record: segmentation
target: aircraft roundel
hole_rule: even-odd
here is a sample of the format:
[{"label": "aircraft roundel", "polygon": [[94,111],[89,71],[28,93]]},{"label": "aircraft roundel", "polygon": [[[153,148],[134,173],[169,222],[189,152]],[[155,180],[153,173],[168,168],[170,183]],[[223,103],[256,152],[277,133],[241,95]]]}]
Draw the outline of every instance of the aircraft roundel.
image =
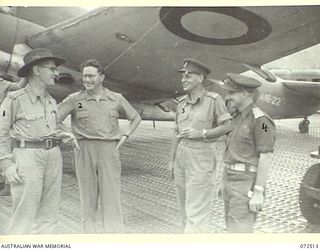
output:
[{"label": "aircraft roundel", "polygon": [[[272,31],[271,25],[263,18],[248,10],[238,7],[163,7],[160,11],[160,19],[163,25],[172,33],[184,39],[199,43],[215,45],[238,45],[254,43],[264,39],[269,36]],[[234,22],[237,21],[240,25],[245,27],[245,29],[237,29],[237,32],[241,31],[241,33],[230,37],[210,37],[193,31],[184,25],[182,21],[187,15],[194,14],[198,12],[206,12],[223,15],[227,21],[222,23],[226,26],[221,28],[236,30]],[[214,18],[207,18],[204,25],[208,25],[207,22],[212,22],[212,29],[215,30]],[[236,20],[232,22],[229,22],[227,18]],[[198,26],[202,24],[196,23],[194,24]]]}]

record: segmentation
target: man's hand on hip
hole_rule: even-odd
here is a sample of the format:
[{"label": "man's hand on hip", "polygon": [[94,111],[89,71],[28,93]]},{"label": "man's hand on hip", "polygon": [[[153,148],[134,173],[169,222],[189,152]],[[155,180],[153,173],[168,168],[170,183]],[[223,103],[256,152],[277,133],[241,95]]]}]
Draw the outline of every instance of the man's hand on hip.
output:
[{"label": "man's hand on hip", "polygon": [[116,149],[120,149],[120,147],[124,144],[128,137],[127,135],[123,135],[119,141],[116,146]]}]

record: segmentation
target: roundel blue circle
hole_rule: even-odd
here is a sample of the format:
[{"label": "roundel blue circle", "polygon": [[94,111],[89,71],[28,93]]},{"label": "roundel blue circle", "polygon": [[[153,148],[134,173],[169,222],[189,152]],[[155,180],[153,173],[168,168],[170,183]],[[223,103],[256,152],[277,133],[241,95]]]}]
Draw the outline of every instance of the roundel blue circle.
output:
[{"label": "roundel blue circle", "polygon": [[[252,12],[248,10],[238,7],[162,7],[159,14],[161,22],[165,26],[167,30],[180,37],[187,40],[199,43],[217,45],[238,45],[254,43],[264,39],[269,36],[272,31],[272,27],[266,20]],[[185,15],[196,11],[201,11],[218,13],[232,17],[243,23],[247,26],[247,32],[239,36],[230,38],[222,38],[224,39],[217,38],[205,37],[191,32],[184,27],[181,22],[182,19]],[[227,29],[227,23],[226,26]]]}]

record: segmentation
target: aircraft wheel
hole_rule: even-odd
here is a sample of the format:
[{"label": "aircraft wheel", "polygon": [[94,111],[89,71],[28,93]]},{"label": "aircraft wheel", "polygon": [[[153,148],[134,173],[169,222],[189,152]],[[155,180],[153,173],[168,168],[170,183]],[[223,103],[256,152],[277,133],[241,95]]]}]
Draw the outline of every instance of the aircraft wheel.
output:
[{"label": "aircraft wheel", "polygon": [[305,118],[306,119],[301,120],[298,127],[299,128],[299,132],[302,133],[307,133],[309,132],[309,128],[310,122],[309,120]]},{"label": "aircraft wheel", "polygon": [[303,216],[310,222],[314,224],[320,224],[320,200],[309,197],[307,194],[308,191],[303,186],[307,186],[315,188],[320,189],[320,164],[314,164],[308,169],[303,178],[300,187],[299,193],[299,197],[300,209]]}]

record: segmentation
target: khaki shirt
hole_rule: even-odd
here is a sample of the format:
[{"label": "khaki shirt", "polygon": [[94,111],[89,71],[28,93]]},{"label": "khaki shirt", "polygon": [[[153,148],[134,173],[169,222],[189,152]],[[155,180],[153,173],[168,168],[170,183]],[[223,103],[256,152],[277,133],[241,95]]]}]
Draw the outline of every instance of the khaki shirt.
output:
[{"label": "khaki shirt", "polygon": [[31,141],[41,140],[48,138],[57,137],[60,130],[58,122],[56,102],[47,91],[43,97],[38,96],[31,88],[29,84],[25,88],[9,93],[7,98],[5,98],[0,110],[0,166],[2,159],[11,158],[10,138]]},{"label": "khaki shirt", "polygon": [[121,138],[122,134],[120,130],[118,121],[120,113],[125,115],[130,121],[138,115],[137,111],[136,111],[121,94],[113,92],[105,88],[102,97],[98,101],[93,97],[88,94],[86,90],[71,94],[61,103],[59,104],[58,109],[59,117],[64,118],[69,114],[71,114],[71,123],[73,132],[77,139],[119,140]]},{"label": "khaki shirt", "polygon": [[232,120],[232,130],[228,135],[226,148],[224,156],[224,162],[229,164],[240,163],[247,163],[253,165],[258,166],[259,154],[264,153],[273,152],[275,140],[275,126],[272,119],[251,103],[240,112],[235,115]]},{"label": "khaki shirt", "polygon": [[[182,129],[189,127],[200,130],[214,128],[220,125],[224,122],[231,119],[230,115],[227,111],[226,107],[222,99],[219,94],[213,92],[209,92],[202,90],[197,97],[193,100],[187,95],[183,97],[180,100],[177,107],[176,116],[176,129],[177,133],[180,133]],[[218,139],[213,139],[209,141],[217,140]]]}]

